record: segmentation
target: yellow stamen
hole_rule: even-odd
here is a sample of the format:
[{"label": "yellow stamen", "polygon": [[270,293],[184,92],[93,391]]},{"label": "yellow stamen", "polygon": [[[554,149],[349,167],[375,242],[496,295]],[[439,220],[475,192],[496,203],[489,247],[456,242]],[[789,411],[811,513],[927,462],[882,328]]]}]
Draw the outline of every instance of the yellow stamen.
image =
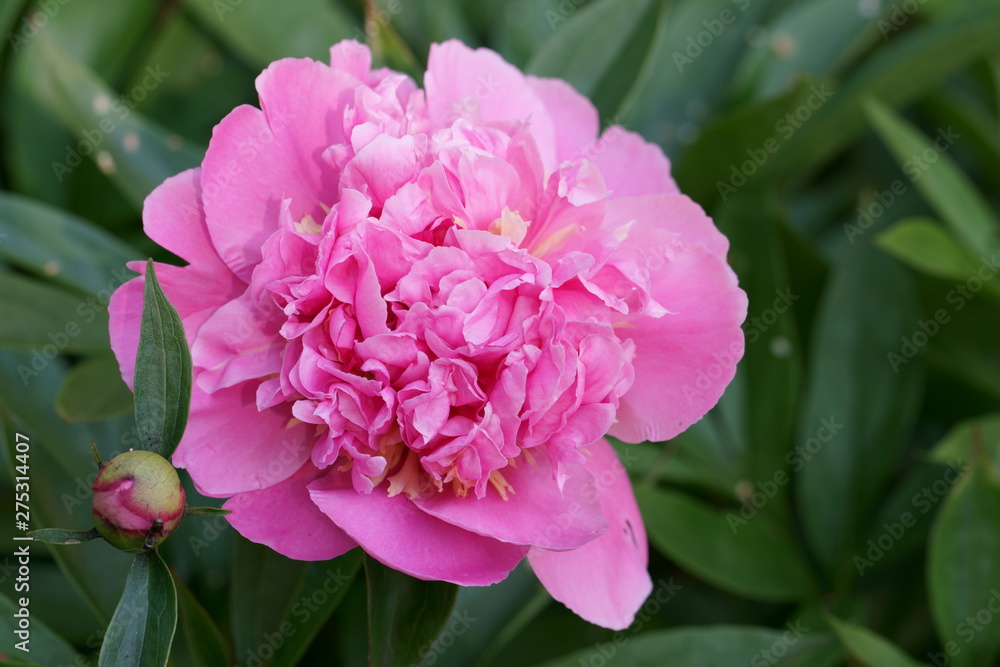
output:
[{"label": "yellow stamen", "polygon": [[508,500],[508,493],[515,493],[514,489],[507,481],[499,470],[492,470],[489,476],[489,480],[491,484],[497,491],[504,501]]}]

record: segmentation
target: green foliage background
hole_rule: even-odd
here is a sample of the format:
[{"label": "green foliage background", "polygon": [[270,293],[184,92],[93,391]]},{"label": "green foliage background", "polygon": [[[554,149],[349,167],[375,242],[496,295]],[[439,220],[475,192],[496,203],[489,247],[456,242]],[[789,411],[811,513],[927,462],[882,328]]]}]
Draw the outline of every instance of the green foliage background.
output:
[{"label": "green foliage background", "polygon": [[[106,301],[125,279],[124,261],[148,257],[174,262],[142,234],[141,201],[165,177],[198,163],[216,122],[239,103],[257,103],[252,80],[272,60],[286,56],[325,57],[332,42],[367,36],[381,62],[420,77],[430,43],[452,37],[492,48],[526,71],[566,78],[596,103],[606,124],[619,123],[664,146],[682,190],[702,204],[732,241],[730,260],[750,298],[746,356],[719,407],[673,442],[620,446],[648,525],[655,590],[631,630],[615,634],[587,624],[550,599],[526,568],[490,589],[461,589],[442,635],[404,615],[426,603],[446,612],[454,597],[445,590],[413,591],[352,553],[329,563],[298,564],[238,538],[222,519],[189,519],[161,550],[176,574],[181,612],[174,665],[354,665],[375,664],[407,664],[407,651],[427,652],[426,665],[843,665],[996,665],[1000,641],[1000,227],[996,209],[1000,172],[1000,3],[995,0],[511,0],[296,0],[188,0],[172,1],[4,0],[0,11],[0,314],[0,416],[7,468],[0,494],[13,507],[14,433],[31,435],[31,507],[34,526],[87,527],[93,466],[87,446],[94,439],[105,458],[138,444],[130,414],[132,403],[108,349]],[[0,664],[81,665],[93,660],[123,587],[130,558],[96,542],[77,547],[34,547],[30,590],[34,649],[28,656],[13,649],[14,517],[0,522]],[[191,504],[218,504],[188,489]]]}]

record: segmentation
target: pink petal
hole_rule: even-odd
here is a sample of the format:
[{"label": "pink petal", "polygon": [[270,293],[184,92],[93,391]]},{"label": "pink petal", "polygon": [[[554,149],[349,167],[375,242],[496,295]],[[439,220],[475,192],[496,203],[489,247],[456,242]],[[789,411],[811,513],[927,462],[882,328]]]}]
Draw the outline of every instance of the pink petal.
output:
[{"label": "pink petal", "polygon": [[226,501],[222,508],[233,511],[226,517],[232,526],[247,539],[268,546],[289,558],[311,561],[328,560],[344,553],[357,545],[311,502],[307,485],[324,473],[308,462],[291,477],[268,488],[238,494]]},{"label": "pink petal", "polygon": [[307,215],[319,222],[326,216],[321,205],[331,206],[337,201],[336,174],[324,166],[321,153],[332,144],[344,141],[342,125],[343,106],[352,96],[352,76],[311,60],[286,59],[272,64],[258,77],[257,84],[263,111],[244,105],[234,110],[216,126],[203,163],[202,190],[209,232],[220,257],[244,281],[249,282],[253,266],[260,262],[262,244],[278,227],[282,198],[291,199],[291,216],[297,221]]},{"label": "pink petal", "polygon": [[597,110],[588,99],[563,80],[528,76],[528,83],[541,100],[551,117],[559,120],[555,125],[556,139],[556,163],[587,156],[585,150],[597,139],[599,127],[599,118]]},{"label": "pink petal", "polygon": [[636,346],[634,363],[635,377],[633,386],[621,399],[617,420],[608,433],[629,442],[669,440],[698,420],[716,403],[733,377],[744,348],[744,337],[741,327],[747,313],[747,297],[737,284],[731,268],[703,245],[669,248],[654,231],[637,224],[630,232],[628,242],[662,250],[651,252],[651,259],[660,265],[652,267],[652,297],[670,312],[657,319],[642,317],[631,320],[616,330],[620,338],[632,340]]},{"label": "pink petal", "polygon": [[550,461],[543,448],[536,448],[533,453],[537,468],[521,457],[516,468],[509,466],[500,471],[513,489],[505,500],[491,487],[482,499],[469,495],[461,499],[448,491],[414,499],[414,504],[428,514],[466,530],[513,544],[534,545],[551,549],[570,549],[579,547],[597,538],[607,529],[590,475],[581,468],[573,470],[560,493]]},{"label": "pink petal", "polygon": [[642,137],[619,126],[611,126],[602,135],[583,155],[596,163],[606,180],[607,187],[614,191],[614,198],[655,194],[678,194],[679,190],[671,175],[671,164],[658,145],[645,141]]},{"label": "pink petal", "polygon": [[292,476],[309,459],[310,447],[314,441],[312,425],[300,424],[289,427],[291,411],[275,408],[259,413],[256,404],[256,387],[252,382],[224,389],[208,395],[195,385],[192,391],[192,405],[186,432],[172,459],[176,467],[187,468],[199,491],[207,496],[222,497],[270,487]]},{"label": "pink petal", "polygon": [[603,438],[586,449],[590,455],[585,466],[593,475],[605,516],[610,526],[606,533],[591,543],[571,551],[556,551],[534,548],[528,553],[529,562],[539,579],[551,595],[585,620],[615,630],[623,630],[631,624],[637,611],[652,589],[652,583],[647,571],[648,549],[643,521],[635,501],[628,475],[609,443]]},{"label": "pink petal", "polygon": [[390,567],[420,579],[449,581],[460,585],[475,586],[491,585],[504,579],[528,551],[527,547],[505,543],[469,532],[433,517],[420,510],[403,494],[388,498],[384,488],[376,488],[369,494],[358,493],[352,488],[344,488],[342,481],[327,476],[309,485],[310,494],[316,505],[364,549],[371,556]]},{"label": "pink petal", "polygon": [[679,195],[654,195],[613,199],[609,202],[605,219],[602,228],[615,230],[633,221],[638,224],[630,232],[624,243],[646,250],[647,230],[656,229],[658,236],[665,238],[668,234],[672,241],[684,247],[701,244],[722,261],[726,261],[730,242],[717,228],[701,207],[687,196]]},{"label": "pink petal", "polygon": [[222,262],[211,241],[205,221],[201,195],[201,167],[182,172],[166,180],[150,193],[143,205],[143,226],[146,233],[153,241],[194,265],[201,272],[221,273],[228,270]]},{"label": "pink petal", "polygon": [[424,80],[428,114],[433,130],[449,126],[459,118],[487,121],[528,120],[546,168],[550,172],[556,165],[557,142],[554,120],[542,100],[519,70],[505,61],[497,52],[486,49],[473,50],[455,39],[431,46]]}]

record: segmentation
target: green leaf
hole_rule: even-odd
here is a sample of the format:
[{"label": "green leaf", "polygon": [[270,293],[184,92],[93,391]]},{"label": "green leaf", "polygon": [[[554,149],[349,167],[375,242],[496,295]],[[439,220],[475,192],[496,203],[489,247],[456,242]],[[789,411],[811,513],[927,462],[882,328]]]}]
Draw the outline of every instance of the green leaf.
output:
[{"label": "green leaf", "polygon": [[838,620],[831,616],[827,616],[827,620],[831,626],[850,656],[866,667],[918,667],[922,664],[913,659],[887,640],[868,629],[858,625]]},{"label": "green leaf", "polygon": [[[42,31],[37,38],[45,65],[43,70],[51,87],[53,111],[81,143],[92,146],[90,156],[137,210],[141,210],[145,197],[168,177],[199,164],[204,150],[192,148],[180,138],[139,115],[134,109],[135,103],[130,97],[116,94],[95,74],[56,46]],[[154,88],[170,74],[151,68],[146,88]],[[55,174],[60,180],[73,169],[66,163]]]},{"label": "green leaf", "polygon": [[419,580],[387,567],[367,556],[365,562],[368,596],[369,667],[402,667],[420,663],[447,622],[456,598],[458,587],[447,582]]},{"label": "green leaf", "polygon": [[[972,254],[978,257],[997,253],[1000,248],[1000,222],[989,205],[946,152],[958,138],[948,127],[940,130],[937,137],[930,140],[877,99],[869,99],[865,106],[868,117],[883,140],[888,146],[904,170],[945,223]],[[934,161],[923,156],[936,155]]]},{"label": "green leaf", "polygon": [[657,549],[691,573],[724,590],[748,598],[767,601],[791,601],[805,598],[815,593],[815,583],[794,541],[785,529],[765,514],[742,515],[740,511],[719,512],[680,492],[660,490],[646,485],[637,485],[635,491],[650,539]]},{"label": "green leaf", "polygon": [[608,642],[544,663],[541,667],[578,667],[582,665],[599,664],[611,667],[662,667],[666,665],[682,665],[686,667],[716,667],[742,665],[766,665],[770,667],[817,667],[831,663],[818,662],[817,658],[826,651],[832,642],[832,636],[795,622],[789,622],[787,630],[719,625],[707,628],[701,627],[651,631],[614,643]]},{"label": "green leaf", "polygon": [[975,666],[992,664],[1000,646],[1000,623],[983,623],[981,619],[987,614],[996,621],[994,609],[1000,604],[1000,522],[1000,481],[995,470],[980,459],[951,491],[932,529],[927,567],[929,590],[933,618],[943,645],[952,642],[961,649],[951,664]]},{"label": "green leaf", "polygon": [[[935,221],[922,217],[902,219],[877,237],[876,243],[898,259],[927,274],[947,279],[958,280],[966,280],[975,275],[983,264],[974,258],[966,248],[962,247],[948,231]],[[983,286],[1000,295],[1000,284],[995,284],[991,281],[985,281]]]},{"label": "green leaf", "polygon": [[0,259],[16,267],[52,281],[75,291],[80,290],[92,295],[104,294],[105,302],[114,289],[132,277],[124,265],[129,261],[137,258],[137,252],[113,236],[90,222],[63,211],[15,194],[3,192],[0,196]]},{"label": "green leaf", "polygon": [[133,395],[122,379],[118,364],[114,357],[104,356],[83,361],[72,369],[67,375],[56,396],[56,408],[62,418],[69,422],[99,421],[131,412],[134,405]]},{"label": "green leaf", "polygon": [[849,558],[858,537],[858,527],[871,510],[892,467],[897,463],[904,437],[915,418],[923,381],[918,361],[904,356],[902,340],[917,331],[920,313],[909,277],[892,259],[865,243],[845,248],[836,261],[815,323],[804,409],[800,414],[797,442],[799,451],[793,470],[798,472],[796,492],[806,533],[821,563],[832,570],[839,566],[844,577],[856,574]]},{"label": "green leaf", "polygon": [[177,623],[177,595],[169,570],[156,551],[152,550],[136,556],[126,581],[125,590],[105,635],[99,659],[99,667],[164,667],[167,663]]},{"label": "green leaf", "polygon": [[974,458],[977,451],[985,452],[990,456],[998,470],[1000,470],[1000,412],[963,421],[951,428],[940,442],[936,444],[930,454],[931,460],[942,462],[952,462],[956,461],[971,462]]},{"label": "green leaf", "polygon": [[143,447],[168,459],[181,440],[186,426],[191,398],[192,362],[182,323],[176,310],[169,302],[156,280],[154,262],[150,259],[146,265],[143,311],[135,370],[135,388],[136,422]]},{"label": "green leaf", "polygon": [[361,560],[359,550],[353,550],[332,560],[324,562],[293,561],[265,546],[251,543],[241,537],[237,543],[232,575],[232,628],[237,662],[244,664],[252,662],[251,657],[273,667],[292,667],[297,664],[345,595],[360,568]]},{"label": "green leaf", "polygon": [[581,93],[590,98],[604,119],[613,120],[628,103],[633,92],[645,79],[651,66],[650,56],[657,43],[662,37],[669,3],[664,0],[597,0],[576,11],[563,25],[554,24],[555,33],[541,45],[526,70],[538,76],[563,78]]},{"label": "green leaf", "polygon": [[52,528],[45,528],[31,531],[27,534],[35,541],[58,545],[75,545],[95,539],[99,537],[98,531],[94,528],[83,530],[75,530]]},{"label": "green leaf", "polygon": [[228,3],[215,0],[183,0],[182,4],[208,30],[213,33],[252,67],[265,67],[274,61],[287,57],[307,57],[324,62],[329,61],[329,47],[343,39],[354,39],[364,41],[365,36],[357,22],[338,5],[324,0],[302,0],[280,5],[258,2]]},{"label": "green leaf", "polygon": [[0,269],[0,312],[4,313],[0,321],[0,348],[31,351],[36,359],[30,369],[36,371],[45,367],[59,354],[105,351],[109,348],[107,313],[101,305],[91,303],[77,295],[41,281],[25,277]]},{"label": "green leaf", "polygon": [[175,575],[174,582],[178,596],[180,624],[187,648],[193,659],[195,667],[211,667],[234,664],[232,652],[212,618],[180,578]]},{"label": "green leaf", "polygon": [[[20,636],[15,633],[18,629],[18,619],[14,614],[19,612],[21,608],[17,603],[23,592],[19,595],[15,592],[16,598],[10,599],[0,592],[0,654],[9,657],[17,656],[31,661],[23,663],[18,662],[10,664],[73,665],[80,664],[81,658],[69,643],[51,629],[37,616],[35,608],[31,606],[29,601],[30,625],[27,636]],[[29,641],[25,646],[30,650],[26,653],[16,645],[27,638]]]},{"label": "green leaf", "polygon": [[185,510],[185,515],[210,518],[226,516],[232,512],[231,510],[213,507],[187,507]]},{"label": "green leaf", "polygon": [[[743,468],[750,484],[770,483],[789,467],[788,458],[793,451],[792,437],[796,419],[802,372],[802,354],[793,310],[801,297],[790,281],[781,235],[783,216],[774,200],[755,191],[734,198],[717,216],[719,228],[731,241],[729,260],[749,298],[748,318],[743,328],[746,334],[746,349],[738,371],[745,374],[748,387],[744,409],[748,442]],[[773,509],[786,510],[788,486],[784,484],[779,487],[780,500]]]}]

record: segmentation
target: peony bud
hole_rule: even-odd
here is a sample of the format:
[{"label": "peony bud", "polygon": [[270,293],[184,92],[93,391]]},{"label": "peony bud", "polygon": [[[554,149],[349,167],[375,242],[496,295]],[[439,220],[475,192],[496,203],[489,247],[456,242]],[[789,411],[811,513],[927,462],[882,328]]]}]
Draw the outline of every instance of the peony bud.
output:
[{"label": "peony bud", "polygon": [[185,493],[175,469],[166,459],[155,453],[142,450],[132,450],[119,455],[102,467],[93,484],[93,515],[96,528],[103,538],[117,548],[131,552],[137,552],[156,546],[175,530],[183,518],[185,509]]}]

